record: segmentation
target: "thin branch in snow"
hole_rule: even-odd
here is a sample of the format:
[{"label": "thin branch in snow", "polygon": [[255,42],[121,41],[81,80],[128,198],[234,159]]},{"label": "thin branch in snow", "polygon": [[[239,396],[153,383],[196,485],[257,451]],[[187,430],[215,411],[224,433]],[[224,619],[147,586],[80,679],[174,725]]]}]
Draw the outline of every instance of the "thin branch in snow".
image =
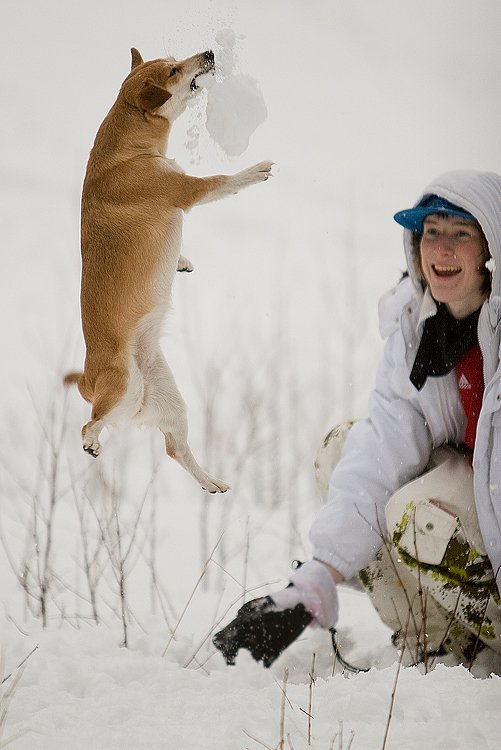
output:
[{"label": "thin branch in snow", "polygon": [[315,665],[316,655],[317,654],[313,653],[312,660],[312,664],[311,669],[309,675],[310,680],[309,683],[309,693],[308,716],[308,746],[311,747],[312,733],[312,719],[313,689],[316,680],[315,673]]},{"label": "thin branch in snow", "polygon": [[276,748],[273,748],[268,745],[262,741],[252,735],[244,729],[243,732],[247,737],[260,745],[268,750],[276,750]]},{"label": "thin branch in snow", "polygon": [[16,672],[23,667],[28,660],[39,647],[38,643],[28,654],[16,667],[14,671],[10,673],[1,680],[0,685],[2,685],[10,679],[13,675]]},{"label": "thin branch in snow", "polygon": [[200,584],[206,575],[207,569],[212,559],[214,554],[220,543],[222,537],[220,536],[209,555],[190,595],[182,611],[166,645],[162,654],[162,657],[164,657],[190,604]]},{"label": "thin branch in snow", "polygon": [[[395,699],[398,682],[403,660],[404,653],[404,649],[402,649],[400,655],[392,691],[388,716],[383,743],[381,750],[385,750],[392,718]],[[411,609],[409,611],[405,627],[405,637],[406,637],[411,615]]]}]

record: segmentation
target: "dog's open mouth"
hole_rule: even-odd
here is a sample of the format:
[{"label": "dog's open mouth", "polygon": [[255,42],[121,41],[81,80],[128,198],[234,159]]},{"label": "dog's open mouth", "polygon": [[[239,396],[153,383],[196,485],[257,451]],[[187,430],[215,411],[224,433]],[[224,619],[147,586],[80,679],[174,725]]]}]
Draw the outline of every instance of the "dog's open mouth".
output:
[{"label": "dog's open mouth", "polygon": [[200,76],[209,72],[214,71],[215,66],[214,53],[210,50],[209,50],[202,54],[204,59],[203,62],[202,69],[196,74],[192,80],[190,85],[191,91],[195,92],[199,88],[195,80]]}]

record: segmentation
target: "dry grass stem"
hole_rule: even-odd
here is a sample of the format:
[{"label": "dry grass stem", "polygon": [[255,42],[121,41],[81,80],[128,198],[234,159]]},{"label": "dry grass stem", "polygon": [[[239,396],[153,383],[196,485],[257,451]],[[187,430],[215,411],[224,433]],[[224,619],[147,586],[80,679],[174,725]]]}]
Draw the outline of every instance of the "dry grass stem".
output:
[{"label": "dry grass stem", "polygon": [[7,675],[1,680],[0,685],[2,685],[6,682],[12,677],[14,673],[23,668],[25,664],[32,655],[36,652],[39,647],[38,643],[27,655],[15,668],[12,672]]},{"label": "dry grass stem", "polygon": [[245,542],[243,566],[243,582],[242,601],[242,605],[245,604],[245,601],[247,589],[247,583],[248,567],[249,557],[250,539],[249,520],[249,516],[247,516],[246,521]]},{"label": "dry grass stem", "polygon": [[[27,732],[22,732],[5,740],[3,738],[3,733],[5,726],[9,709],[11,703],[23,673],[27,659],[31,655],[32,651],[18,666],[13,674],[8,676],[1,681],[0,688],[0,748],[5,747]],[[7,688],[1,687],[12,676],[12,680]],[[0,665],[0,669],[3,673],[3,658]]]},{"label": "dry grass stem", "polygon": [[280,709],[280,726],[279,724],[280,732],[279,749],[283,750],[284,746],[285,732],[285,708],[287,697],[287,693],[288,669],[285,667],[282,685],[282,693]]},{"label": "dry grass stem", "polygon": [[213,556],[221,541],[221,536],[212,549],[207,559],[191,593],[172,631],[169,639],[162,654],[163,658],[166,654],[168,649],[189,606],[198,588],[205,576],[209,565],[213,558]]},{"label": "dry grass stem", "polygon": [[310,680],[309,685],[309,693],[308,716],[308,746],[311,747],[312,735],[312,717],[313,693],[313,689],[315,682],[315,667],[316,655],[317,654],[313,653],[312,658],[312,664],[311,669],[309,675]]},{"label": "dry grass stem", "polygon": [[[404,653],[404,649],[402,649],[399,657],[398,664],[393,686],[391,697],[389,710],[382,747],[381,750],[385,750],[389,732],[389,730],[393,714],[393,710],[395,699],[398,682],[403,660]],[[405,631],[407,631],[409,626],[411,612],[410,610],[405,627]]]},{"label": "dry grass stem", "polygon": [[243,732],[247,737],[266,749],[267,750],[276,750],[276,746],[274,749],[265,743],[261,740],[255,737],[248,732],[244,729]]}]

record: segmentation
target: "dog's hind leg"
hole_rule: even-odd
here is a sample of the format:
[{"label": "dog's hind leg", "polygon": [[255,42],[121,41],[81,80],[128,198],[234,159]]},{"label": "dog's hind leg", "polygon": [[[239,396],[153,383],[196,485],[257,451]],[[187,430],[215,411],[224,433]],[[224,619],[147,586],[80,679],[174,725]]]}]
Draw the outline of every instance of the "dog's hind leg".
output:
[{"label": "dog's hind leg", "polygon": [[167,454],[176,461],[189,473],[193,476],[203,489],[211,493],[226,492],[230,486],[225,482],[210,475],[201,468],[195,459],[188,445],[187,439],[188,429],[186,406],[178,389],[171,371],[166,362],[161,352],[157,352],[153,362],[150,361],[149,366],[142,368],[145,385],[145,393],[143,407],[136,421],[158,427],[164,435]]},{"label": "dog's hind leg", "polygon": [[169,456],[174,459],[187,471],[193,476],[203,489],[212,494],[226,492],[230,487],[227,483],[210,475],[202,469],[196,461],[186,441],[181,446],[171,432],[164,432],[166,451]]},{"label": "dog's hind leg", "polygon": [[144,387],[142,376],[132,356],[129,366],[117,366],[111,367],[99,374],[95,382],[92,401],[93,405],[91,419],[82,429],[82,435],[83,449],[91,455],[97,457],[101,450],[99,436],[104,426],[119,423],[124,420],[132,419],[140,409],[143,397]]},{"label": "dog's hind leg", "polygon": [[89,422],[84,425],[81,432],[83,448],[86,452],[96,458],[101,453],[101,444],[99,441],[99,436],[101,431],[105,424],[105,422],[97,417],[93,417]]},{"label": "dog's hind leg", "polygon": [[180,255],[178,260],[177,271],[180,272],[191,272],[194,270],[193,265],[188,259],[181,255]]}]

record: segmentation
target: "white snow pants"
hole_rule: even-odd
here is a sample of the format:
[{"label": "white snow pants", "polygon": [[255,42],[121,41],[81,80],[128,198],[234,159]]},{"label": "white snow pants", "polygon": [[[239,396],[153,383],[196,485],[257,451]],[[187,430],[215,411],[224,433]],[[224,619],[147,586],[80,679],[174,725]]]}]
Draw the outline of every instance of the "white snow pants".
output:
[{"label": "white snow pants", "polygon": [[[501,606],[493,571],[484,546],[477,519],[473,490],[472,471],[468,457],[447,445],[434,451],[425,473],[398,490],[390,499],[385,508],[387,527],[386,539],[372,562],[359,573],[359,578],[384,623],[394,631],[393,641],[397,647],[406,649],[411,659],[417,661],[427,659],[427,654],[453,652],[467,665],[472,662],[482,644],[501,654]],[[345,438],[353,423],[347,422],[331,430],[322,443],[315,460],[315,469],[318,488],[322,498],[326,500],[330,475],[340,457]]]}]

